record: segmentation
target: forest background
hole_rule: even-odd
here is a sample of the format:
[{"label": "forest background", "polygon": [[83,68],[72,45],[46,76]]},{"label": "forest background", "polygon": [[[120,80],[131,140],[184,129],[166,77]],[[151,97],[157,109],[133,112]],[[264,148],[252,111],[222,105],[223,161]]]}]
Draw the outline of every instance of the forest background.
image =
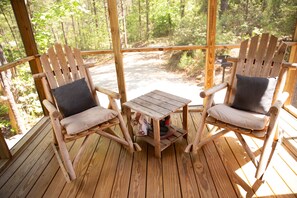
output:
[{"label": "forest background", "polygon": [[[118,0],[118,13],[122,48],[154,46],[202,45],[206,45],[207,6],[208,0]],[[34,35],[40,54],[44,53],[47,48],[57,41],[83,50],[90,50],[111,49],[111,35],[109,25],[108,9],[106,0],[26,0],[27,10],[33,26]],[[294,32],[297,16],[297,0],[218,0],[216,44],[235,44],[253,35],[268,32],[284,40],[290,40]],[[0,105],[0,124],[1,132],[6,136],[10,136],[16,133],[23,133],[29,130],[43,114],[36,92],[32,76],[28,64],[24,64],[8,71],[0,73],[0,90],[1,94]],[[0,59],[0,65],[26,57],[23,45],[9,0],[0,0],[0,51],[3,55]],[[168,68],[172,70],[182,70],[189,76],[198,76],[205,66],[205,54],[203,50],[194,51],[180,51],[171,53],[168,62]],[[226,50],[216,50],[216,55],[227,54]],[[97,59],[113,58],[101,56]]]}]

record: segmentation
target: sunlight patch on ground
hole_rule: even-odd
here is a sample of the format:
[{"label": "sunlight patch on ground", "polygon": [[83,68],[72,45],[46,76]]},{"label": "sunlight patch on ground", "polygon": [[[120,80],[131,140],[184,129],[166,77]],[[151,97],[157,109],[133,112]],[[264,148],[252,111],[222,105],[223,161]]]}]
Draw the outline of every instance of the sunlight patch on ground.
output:
[{"label": "sunlight patch on ground", "polygon": [[[149,53],[130,53],[124,55],[124,70],[127,95],[127,101],[157,89],[166,92],[189,99],[192,101],[189,105],[203,105],[203,99],[199,95],[203,88],[204,87],[198,86],[196,80],[187,80],[182,74],[168,71],[164,68],[165,60],[161,59],[160,57],[163,52],[153,52]],[[114,62],[109,64],[102,65],[91,69],[91,73],[94,83],[111,90],[118,92],[117,78],[115,66]],[[223,103],[225,90],[221,90],[215,97],[215,103]],[[101,94],[99,94],[101,104],[105,107],[108,103],[108,99]]]}]

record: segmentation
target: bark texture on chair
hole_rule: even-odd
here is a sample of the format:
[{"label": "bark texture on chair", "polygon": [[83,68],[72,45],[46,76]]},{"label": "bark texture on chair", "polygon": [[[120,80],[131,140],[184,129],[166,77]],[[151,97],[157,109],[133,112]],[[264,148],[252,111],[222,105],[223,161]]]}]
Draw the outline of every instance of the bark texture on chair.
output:
[{"label": "bark texture on chair", "polygon": [[[256,172],[255,177],[260,180],[264,181],[264,174],[269,166],[272,156],[281,137],[280,131],[278,129],[278,119],[280,110],[288,96],[288,93],[283,93],[284,84],[286,79],[287,72],[290,67],[294,67],[294,64],[284,63],[284,58],[287,46],[282,42],[278,43],[278,39],[272,35],[266,33],[252,37],[251,39],[243,41],[240,46],[239,58],[230,58],[229,61],[233,62],[232,72],[230,78],[229,83],[223,83],[200,93],[201,98],[206,98],[206,104],[204,108],[198,129],[193,143],[189,144],[184,152],[192,152],[196,153],[202,146],[215,139],[220,137],[228,132],[233,131],[236,135],[249,156],[256,167]],[[271,98],[269,102],[269,111],[266,113],[263,109],[253,108],[250,111],[233,108],[235,96],[237,92],[237,81],[238,77],[251,79],[255,81],[263,81],[270,82],[268,78],[273,78],[277,81],[274,87]],[[253,153],[249,148],[242,135],[247,135],[264,140],[262,152],[258,163]],[[227,89],[224,104],[216,105],[213,102],[214,94],[225,88]],[[217,133],[213,133],[203,139],[202,135],[207,123],[218,127]],[[257,91],[253,94],[247,95],[248,99],[254,99],[255,95],[259,91],[259,87],[252,87],[251,90],[243,90],[244,92]],[[250,112],[256,110],[256,112]]]},{"label": "bark texture on chair", "polygon": [[[132,152],[135,150],[140,150],[140,147],[132,141],[123,118],[115,100],[120,98],[120,94],[114,92],[97,86],[94,86],[88,68],[93,65],[84,65],[80,50],[71,48],[65,45],[64,48],[59,44],[55,44],[53,47],[49,48],[47,54],[43,54],[40,58],[43,66],[44,73],[35,74],[34,78],[41,78],[45,89],[47,99],[43,101],[43,104],[49,112],[54,134],[54,140],[52,145],[62,171],[65,177],[68,182],[76,178],[75,166],[78,162],[80,157],[87,146],[89,136],[95,133],[116,141]],[[72,160],[66,146],[67,142],[78,139],[79,138],[85,138],[76,156]],[[107,95],[110,103],[108,109],[101,107],[97,97],[96,91]],[[115,125],[119,125],[122,133],[118,134],[110,128]],[[80,104],[82,107],[75,106]],[[72,89],[67,91],[67,88]],[[79,100],[88,100],[82,101]]]}]

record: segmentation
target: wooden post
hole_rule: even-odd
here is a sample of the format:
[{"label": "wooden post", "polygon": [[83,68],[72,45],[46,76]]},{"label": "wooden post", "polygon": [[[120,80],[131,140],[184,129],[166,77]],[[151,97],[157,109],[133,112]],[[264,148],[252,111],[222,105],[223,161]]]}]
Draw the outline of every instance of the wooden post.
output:
[{"label": "wooden post", "polygon": [[[286,90],[289,94],[290,93],[289,97],[286,102],[285,105],[291,105],[293,97],[294,91],[295,86],[297,82],[297,70],[290,69],[292,70],[289,70],[285,87],[285,92]],[[291,49],[289,60],[290,63],[296,63],[297,61],[297,47],[295,44]],[[296,22],[295,30],[292,41],[297,41],[297,24]],[[297,91],[296,89],[295,91]]]},{"label": "wooden post", "polygon": [[[38,55],[38,51],[33,32],[30,20],[28,14],[26,6],[24,0],[11,0],[11,4],[13,9],[16,20],[20,33],[24,45],[25,51],[27,56],[36,56]],[[32,74],[34,74],[42,72],[42,69],[40,61],[38,58],[33,59],[29,62]],[[35,80],[35,84],[37,92],[39,96],[39,100],[41,101],[46,98],[45,97],[44,91],[42,85],[41,80]],[[45,110],[43,106],[42,106],[44,114],[47,115],[47,111]]]},{"label": "wooden post", "polygon": [[214,73],[215,52],[216,24],[217,3],[217,0],[209,0],[208,3],[208,11],[207,30],[207,47],[206,56],[205,75],[205,89],[207,89],[213,86],[214,82],[214,77],[215,71]]},{"label": "wooden post", "polygon": [[121,95],[121,100],[120,98],[122,111],[123,111],[123,107],[124,108],[122,104],[127,101],[126,92],[123,63],[123,57],[121,51],[121,44],[119,28],[117,10],[117,5],[116,0],[107,0],[108,4],[108,9],[110,21],[110,25],[112,37],[113,50],[114,54],[115,63],[117,75],[117,79],[119,92]]},{"label": "wooden post", "polygon": [[8,159],[12,157],[11,153],[7,145],[3,135],[1,130],[0,133],[0,159]]}]

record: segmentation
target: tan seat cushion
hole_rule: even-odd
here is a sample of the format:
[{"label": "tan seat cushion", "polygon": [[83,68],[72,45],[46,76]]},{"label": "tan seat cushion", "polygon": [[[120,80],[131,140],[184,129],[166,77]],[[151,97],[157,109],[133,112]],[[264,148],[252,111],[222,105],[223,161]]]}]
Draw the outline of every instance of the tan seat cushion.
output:
[{"label": "tan seat cushion", "polygon": [[107,121],[116,117],[118,114],[116,111],[108,109],[98,106],[91,108],[80,113],[72,115],[61,120],[61,125],[65,128],[68,135],[73,135],[79,133],[97,125]]},{"label": "tan seat cushion", "polygon": [[269,118],[269,116],[252,112],[249,112],[233,108],[224,104],[220,104],[212,107],[207,111],[210,116],[216,119],[226,123],[234,125],[240,127],[253,130],[260,130],[264,129],[268,122]]}]

